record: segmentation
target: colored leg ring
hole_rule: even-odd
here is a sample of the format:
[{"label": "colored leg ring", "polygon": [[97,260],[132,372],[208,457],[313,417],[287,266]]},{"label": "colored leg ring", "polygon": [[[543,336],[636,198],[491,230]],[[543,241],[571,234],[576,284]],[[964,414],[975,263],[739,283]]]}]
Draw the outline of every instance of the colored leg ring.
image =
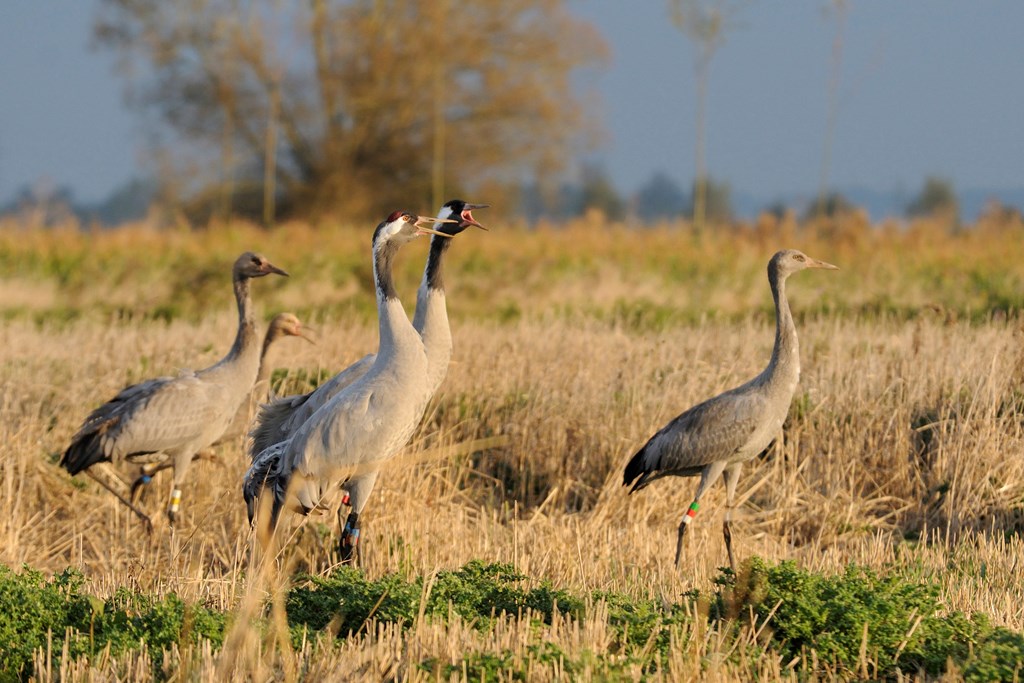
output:
[{"label": "colored leg ring", "polygon": [[691,523],[696,514],[699,507],[697,503],[695,502],[690,505],[690,506],[683,518],[683,523],[687,524]]}]

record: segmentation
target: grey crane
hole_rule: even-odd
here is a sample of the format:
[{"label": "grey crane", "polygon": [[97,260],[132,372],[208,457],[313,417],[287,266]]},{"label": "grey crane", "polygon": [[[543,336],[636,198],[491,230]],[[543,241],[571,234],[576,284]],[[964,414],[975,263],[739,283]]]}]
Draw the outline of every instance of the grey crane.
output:
[{"label": "grey crane", "polygon": [[[304,326],[294,313],[284,312],[277,315],[271,320],[263,341],[256,381],[247,400],[243,400],[229,426],[219,438],[207,448],[195,454],[193,460],[213,457],[212,447],[234,440],[246,433],[254,407],[269,399],[271,366],[268,360],[269,349],[279,340],[288,336],[300,337],[313,344],[313,340],[307,333],[312,331],[308,326]],[[145,463],[140,467],[139,472],[131,487],[130,498],[134,504],[143,486],[151,482],[156,473],[172,466],[172,462],[168,457],[163,460]]]},{"label": "grey crane", "polygon": [[701,477],[694,499],[678,526],[675,563],[679,567],[684,534],[697,512],[700,498],[719,477],[724,475],[727,499],[723,533],[731,565],[735,568],[731,543],[730,521],[735,499],[735,493],[742,464],[768,449],[781,430],[800,376],[799,350],[797,334],[785,292],[786,279],[795,272],[809,268],[839,269],[834,265],[813,259],[795,249],[776,252],[768,264],[768,277],[775,304],[776,330],[773,352],[765,370],[746,383],[688,409],[655,433],[627,464],[624,473],[624,486],[632,483],[631,494],[664,476]]},{"label": "grey crane", "polygon": [[444,234],[419,224],[441,220],[396,210],[377,226],[372,239],[373,268],[379,319],[379,348],[373,362],[363,375],[316,409],[287,440],[276,443],[256,455],[243,483],[243,491],[251,522],[255,515],[257,502],[263,490],[268,489],[274,494],[268,529],[273,530],[286,499],[292,501],[291,509],[304,515],[322,506],[326,496],[341,478],[360,471],[390,457],[408,441],[420,420],[429,398],[426,355],[421,338],[410,322],[397,295],[391,273],[393,260],[400,246],[421,234]]},{"label": "grey crane", "polygon": [[[434,395],[444,379],[451,357],[453,345],[447,314],[443,275],[443,261],[451,240],[435,233],[431,238],[430,250],[417,296],[417,302],[413,325],[423,342],[427,359],[427,379],[430,396]],[[320,407],[340,391],[364,375],[374,362],[375,354],[368,354],[313,391],[301,395],[284,397],[261,407],[251,433],[252,439],[250,454],[253,458],[274,444],[285,440]],[[342,502],[351,505],[351,511],[343,526],[340,543],[340,559],[344,562],[352,561],[360,534],[359,518],[372,491],[379,473],[379,466],[368,466],[343,484],[346,492]],[[439,219],[456,219],[451,223],[435,223],[434,230],[453,237],[471,226],[487,229],[472,216],[472,211],[487,208],[488,204],[473,204],[454,198],[444,204],[438,214]]]},{"label": "grey crane", "polygon": [[[168,458],[172,464],[174,475],[167,513],[172,526],[180,509],[181,490],[194,455],[217,440],[226,430],[239,407],[251,391],[259,369],[260,347],[250,293],[250,280],[270,274],[288,275],[259,254],[245,252],[234,262],[232,276],[239,320],[235,340],[227,355],[211,367],[198,371],[184,371],[175,377],[161,377],[129,386],[91,413],[74,436],[60,463],[72,476],[99,462],[143,462]],[[129,506],[148,523],[148,517],[137,508]]]}]

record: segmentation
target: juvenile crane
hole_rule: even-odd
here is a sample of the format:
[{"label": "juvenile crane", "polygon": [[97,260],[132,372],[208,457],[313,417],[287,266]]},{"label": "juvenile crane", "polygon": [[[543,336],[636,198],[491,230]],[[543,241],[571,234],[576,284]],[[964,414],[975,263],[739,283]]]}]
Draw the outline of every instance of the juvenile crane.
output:
[{"label": "juvenile crane", "polygon": [[[269,325],[263,341],[256,381],[247,400],[243,400],[229,426],[221,436],[210,447],[234,440],[246,433],[254,407],[268,399],[270,390],[269,383],[271,368],[268,358],[269,349],[279,340],[288,336],[300,337],[312,343],[312,338],[306,335],[310,328],[303,325],[295,314],[288,312],[283,312],[274,317]],[[151,482],[156,473],[172,466],[172,461],[167,457],[162,460],[143,464],[131,487],[131,499],[133,503],[137,498],[142,486]],[[193,460],[212,457],[213,451],[209,448],[194,454]]]},{"label": "juvenile crane", "polygon": [[[430,397],[434,395],[445,377],[452,353],[452,340],[447,314],[443,275],[443,259],[452,240],[436,233],[431,239],[430,250],[417,296],[417,302],[413,325],[423,342],[427,359],[427,380]],[[305,394],[281,398],[261,407],[252,432],[251,454],[253,458],[274,444],[285,440],[320,407],[343,389],[364,375],[374,362],[376,354],[369,354],[314,390]],[[379,466],[371,466],[344,483],[347,492],[342,501],[351,505],[351,511],[344,524],[340,542],[340,559],[344,562],[352,561],[360,534],[359,518],[371,494],[379,473]],[[487,208],[487,204],[470,204],[458,198],[445,203],[438,214],[439,219],[456,219],[451,223],[436,223],[432,228],[445,235],[454,236],[471,226],[486,229],[472,216],[472,211]]]},{"label": "juvenile crane", "polygon": [[[239,319],[235,340],[228,354],[213,366],[199,371],[184,371],[176,377],[161,377],[127,387],[109,401],[92,412],[74,436],[60,463],[72,476],[97,463],[109,461],[143,462],[167,457],[175,468],[167,514],[172,526],[180,510],[181,490],[194,455],[217,440],[226,430],[239,407],[251,391],[259,369],[260,347],[250,293],[250,280],[270,274],[288,275],[261,255],[246,251],[235,262],[231,272]],[[144,513],[132,506],[134,511],[148,521]]]},{"label": "juvenile crane", "polygon": [[766,369],[748,382],[686,410],[653,435],[625,466],[624,485],[633,484],[630,494],[665,476],[701,477],[694,499],[678,526],[675,563],[679,567],[684,534],[697,512],[700,498],[719,477],[724,475],[727,499],[723,532],[730,563],[735,568],[731,542],[730,520],[735,500],[735,493],[742,465],[769,447],[781,430],[800,376],[798,337],[785,292],[786,279],[795,272],[809,268],[839,269],[834,265],[813,259],[795,249],[776,252],[768,264],[768,277],[776,309],[776,331],[773,351]]},{"label": "juvenile crane", "polygon": [[323,505],[324,499],[341,477],[356,474],[390,457],[408,441],[420,420],[429,398],[426,355],[421,338],[410,322],[399,300],[392,278],[392,262],[399,248],[418,235],[430,233],[444,235],[419,224],[439,220],[396,210],[377,226],[372,239],[373,268],[379,320],[379,348],[374,360],[364,375],[340,391],[320,407],[285,441],[274,444],[257,455],[245,479],[243,490],[251,522],[255,516],[256,504],[262,491],[269,490],[273,498],[268,529],[273,530],[286,499],[293,504],[289,508],[304,515]]}]

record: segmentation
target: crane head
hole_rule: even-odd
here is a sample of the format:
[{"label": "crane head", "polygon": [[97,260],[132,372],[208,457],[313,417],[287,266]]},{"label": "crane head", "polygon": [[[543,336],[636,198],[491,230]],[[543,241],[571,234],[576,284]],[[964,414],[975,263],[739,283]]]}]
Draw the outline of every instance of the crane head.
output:
[{"label": "crane head", "polygon": [[424,234],[435,234],[447,237],[451,236],[423,224],[437,224],[458,223],[454,220],[442,217],[418,216],[409,212],[399,210],[393,212],[382,222],[378,225],[374,233],[373,240],[374,250],[386,242],[393,241],[404,242]]},{"label": "crane head", "polygon": [[451,224],[435,224],[434,229],[440,232],[453,236],[472,226],[484,230],[488,230],[471,215],[473,210],[489,208],[489,204],[472,204],[459,199],[454,199],[445,203],[439,212],[438,217],[444,219],[457,219]]},{"label": "crane head", "polygon": [[786,277],[795,272],[809,268],[814,268],[838,270],[837,266],[810,257],[798,250],[788,249],[777,252],[769,263],[769,276],[772,277],[773,272],[779,277]]},{"label": "crane head", "polygon": [[283,312],[274,317],[270,324],[268,332],[268,337],[275,339],[281,336],[295,336],[300,337],[311,343],[316,343],[310,334],[315,331],[309,327],[304,325],[297,316],[289,312]]},{"label": "crane head", "polygon": [[288,276],[287,272],[275,266],[261,254],[252,252],[246,252],[239,256],[234,265],[233,270],[233,275],[235,279],[244,279],[262,277],[271,274],[276,274],[284,276]]}]

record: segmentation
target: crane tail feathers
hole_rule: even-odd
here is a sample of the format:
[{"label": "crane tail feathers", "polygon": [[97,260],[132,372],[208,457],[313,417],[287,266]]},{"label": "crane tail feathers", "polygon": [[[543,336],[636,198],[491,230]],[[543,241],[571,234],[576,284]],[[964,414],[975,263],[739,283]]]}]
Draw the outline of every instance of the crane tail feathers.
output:
[{"label": "crane tail feathers", "polygon": [[283,397],[261,405],[254,420],[254,425],[249,434],[251,439],[250,452],[251,461],[255,462],[258,456],[268,448],[282,441],[288,436],[286,431],[288,423],[298,408],[307,401],[312,392],[303,395]]},{"label": "crane tail feathers", "polygon": [[102,447],[102,432],[95,430],[77,436],[65,452],[60,463],[71,475],[75,475],[97,463],[110,460],[110,457],[105,454]]},{"label": "crane tail feathers", "polygon": [[647,448],[645,446],[636,453],[627,464],[624,471],[624,476],[623,485],[628,485],[633,484],[630,493],[634,492],[645,485],[650,473],[646,468],[644,461]]}]

